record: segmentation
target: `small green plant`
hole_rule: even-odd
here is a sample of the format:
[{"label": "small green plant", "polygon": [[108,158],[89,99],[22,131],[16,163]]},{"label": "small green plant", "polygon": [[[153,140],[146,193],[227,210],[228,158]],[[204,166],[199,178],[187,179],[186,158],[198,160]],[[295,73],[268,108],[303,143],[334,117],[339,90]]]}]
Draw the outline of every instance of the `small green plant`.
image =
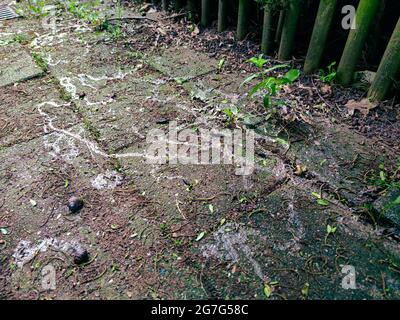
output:
[{"label": "small green plant", "polygon": [[30,0],[29,2],[28,0],[27,6],[29,13],[35,16],[42,17],[47,15],[49,14],[45,11],[46,1],[44,0]]},{"label": "small green plant", "polygon": [[327,235],[334,234],[336,232],[337,228],[338,227],[333,227],[329,225],[327,225]]},{"label": "small green plant", "polygon": [[175,247],[182,247],[184,243],[182,239],[174,239],[174,240],[173,242]]},{"label": "small green plant", "polygon": [[223,58],[219,60],[218,65],[218,72],[221,72],[223,69],[225,65],[225,59]]},{"label": "small green plant", "polygon": [[[382,163],[378,166],[378,170],[374,170],[371,174],[369,180],[370,185],[376,187],[380,195],[387,194],[391,195],[391,194],[395,195],[400,189],[400,181],[399,177],[400,169],[400,158],[399,158],[395,167],[391,172],[386,167],[384,163]],[[370,216],[371,220],[376,224],[379,218],[394,208],[400,208],[400,195],[388,201],[381,209],[377,210],[372,203],[365,203],[363,206],[364,211]]]},{"label": "small green plant", "polygon": [[384,163],[381,163],[378,168],[380,168],[377,170],[372,172],[370,180],[372,185],[373,185],[384,191],[388,190],[389,189],[396,189],[400,190],[400,182],[398,178],[398,174],[400,173],[400,157],[397,161],[396,167],[392,173],[389,172]]},{"label": "small green plant", "polygon": [[48,65],[45,59],[45,53],[43,52],[36,51],[32,51],[32,56],[34,60],[37,65],[38,66],[45,72],[49,71],[48,70]]},{"label": "small green plant", "polygon": [[228,107],[222,110],[226,117],[226,122],[228,126],[233,126],[237,121],[240,117],[240,109],[236,107]]},{"label": "small green plant", "polygon": [[160,223],[160,230],[162,234],[166,234],[168,230],[168,225],[165,223]]},{"label": "small green plant", "polygon": [[312,192],[312,196],[316,198],[317,203],[322,206],[328,206],[329,204],[329,202],[325,199],[322,198],[322,195],[316,192]]},{"label": "small green plant", "polygon": [[279,99],[275,99],[278,93],[285,85],[291,84],[298,79],[300,75],[300,71],[296,69],[291,69],[285,74],[277,77],[269,76],[270,73],[278,69],[282,69],[290,67],[287,65],[277,65],[267,69],[263,69],[268,61],[269,60],[264,59],[262,55],[249,59],[248,62],[252,63],[257,67],[258,71],[246,79],[241,85],[247,84],[257,79],[259,80],[257,84],[252,87],[249,91],[249,95],[252,96],[256,93],[260,91],[264,92],[263,100],[263,104],[265,108],[269,108],[277,105],[281,105],[285,102]]},{"label": "small green plant", "polygon": [[334,81],[336,77],[337,73],[335,68],[334,67],[336,64],[336,62],[332,62],[326,69],[327,70],[321,69],[320,70],[320,80],[325,83],[330,83]]},{"label": "small green plant", "polygon": [[119,39],[123,38],[125,34],[124,33],[121,26],[118,24],[113,24],[106,20],[107,21],[103,21],[98,27],[97,30],[102,32],[106,32],[110,34],[112,38],[116,40]]},{"label": "small green plant", "polygon": [[101,0],[90,1],[81,3],[75,0],[66,0],[66,8],[68,12],[69,12],[79,19],[83,20],[92,24],[96,25],[100,24],[102,20],[102,17],[99,11],[95,9],[101,4]]},{"label": "small green plant", "polygon": [[99,140],[101,135],[99,130],[93,126],[92,122],[87,118],[85,117],[83,120],[83,125],[86,130],[91,134],[93,138],[97,141]]},{"label": "small green plant", "polygon": [[118,265],[114,263],[111,265],[111,272],[114,272],[112,273],[120,271],[120,269],[119,265]]},{"label": "small green plant", "polygon": [[117,20],[117,24],[113,26],[112,27],[110,31],[111,35],[113,39],[121,39],[124,35],[123,31],[122,30],[121,20],[122,16],[122,8],[121,1],[119,0],[117,0],[116,6]]},{"label": "small green plant", "polygon": [[17,42],[21,44],[24,44],[28,42],[29,40],[29,39],[26,35],[22,34],[16,34],[13,39],[16,43]]},{"label": "small green plant", "polygon": [[327,238],[331,235],[335,234],[337,230],[337,229],[336,225],[335,227],[328,224],[326,229],[325,242],[325,243],[327,242]]},{"label": "small green plant", "polygon": [[123,32],[121,27],[119,26],[115,26],[110,33],[112,38],[116,40],[120,39],[124,37],[124,32]]}]

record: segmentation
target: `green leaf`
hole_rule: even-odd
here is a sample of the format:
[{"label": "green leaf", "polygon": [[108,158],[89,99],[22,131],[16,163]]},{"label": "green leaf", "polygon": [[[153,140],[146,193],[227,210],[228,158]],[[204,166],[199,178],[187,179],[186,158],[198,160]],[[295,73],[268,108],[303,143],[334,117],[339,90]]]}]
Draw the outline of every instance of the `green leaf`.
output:
[{"label": "green leaf", "polygon": [[226,108],[222,110],[224,114],[225,113],[228,117],[233,117],[233,113],[230,108]]},{"label": "green leaf", "polygon": [[391,203],[394,205],[400,205],[400,196]]},{"label": "green leaf", "polygon": [[334,234],[336,232],[337,228],[338,227],[333,227],[329,225],[327,225],[327,233],[330,234]]},{"label": "green leaf", "polygon": [[289,66],[285,64],[280,64],[282,65],[277,65],[267,69],[263,71],[263,74],[266,74],[271,72],[277,69],[285,68],[289,67]]},{"label": "green leaf", "polygon": [[327,200],[323,199],[317,199],[317,203],[322,206],[328,206],[329,204],[329,202]]},{"label": "green leaf", "polygon": [[200,233],[197,237],[195,241],[197,242],[201,240],[206,234],[206,232],[204,231]]},{"label": "green leaf", "polygon": [[242,82],[240,86],[242,86],[250,82],[261,75],[260,73],[256,73],[248,77]]},{"label": "green leaf", "polygon": [[69,180],[67,179],[66,178],[64,185],[66,189],[68,188],[69,184]]},{"label": "green leaf", "polygon": [[306,298],[307,296],[308,298],[309,288],[309,283],[305,283],[302,289],[301,288],[301,292],[302,296]]},{"label": "green leaf", "polygon": [[263,55],[262,54],[257,57],[253,57],[247,60],[247,62],[253,63],[257,68],[261,69],[267,62],[267,60],[265,59],[263,59]]},{"label": "green leaf", "polygon": [[5,228],[0,228],[0,230],[1,234],[6,235],[9,233],[7,229]]},{"label": "green leaf", "polygon": [[212,204],[209,204],[208,208],[211,213],[214,213],[214,208]]},{"label": "green leaf", "polygon": [[224,223],[225,225],[226,219],[227,218],[222,218],[220,221],[220,222],[221,227]]},{"label": "green leaf", "polygon": [[282,145],[285,146],[289,146],[289,142],[281,138],[277,138],[275,139],[277,143]]},{"label": "green leaf", "polygon": [[270,286],[266,284],[264,287],[264,295],[268,298],[271,296],[272,292],[272,290]]},{"label": "green leaf", "polygon": [[269,108],[270,106],[270,96],[266,95],[265,95],[263,99],[263,104],[265,108]]},{"label": "green leaf", "polygon": [[290,70],[285,74],[284,78],[290,81],[291,82],[293,82],[298,79],[300,75],[300,71],[296,69],[292,69]]},{"label": "green leaf", "polygon": [[249,94],[250,97],[254,95],[257,92],[262,89],[266,88],[267,86],[267,82],[268,81],[264,80],[258,83],[258,84],[254,86],[250,89]]},{"label": "green leaf", "polygon": [[178,85],[182,85],[185,81],[185,78],[181,77],[178,77],[174,79],[177,83]]},{"label": "green leaf", "polygon": [[268,90],[269,90],[271,95],[274,96],[276,95],[277,91],[277,87],[275,82],[270,81],[268,84]]},{"label": "green leaf", "polygon": [[220,70],[224,67],[225,63],[225,59],[220,59],[218,65],[218,70]]},{"label": "green leaf", "polygon": [[336,64],[336,61],[333,62],[327,67],[329,71],[331,71],[333,66],[337,65]]},{"label": "green leaf", "polygon": [[321,199],[321,195],[320,194],[316,192],[312,192],[312,196],[313,196],[318,199]]}]

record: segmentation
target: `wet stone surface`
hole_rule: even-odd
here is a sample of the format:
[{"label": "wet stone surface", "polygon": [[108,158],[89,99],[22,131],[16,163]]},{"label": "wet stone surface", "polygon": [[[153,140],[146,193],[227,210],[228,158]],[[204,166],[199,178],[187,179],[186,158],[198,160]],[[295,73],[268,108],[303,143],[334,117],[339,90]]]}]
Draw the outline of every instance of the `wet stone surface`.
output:
[{"label": "wet stone surface", "polygon": [[[269,299],[392,299],[400,297],[399,267],[400,245],[390,226],[372,223],[361,209],[370,186],[368,180],[369,171],[386,161],[394,161],[392,153],[343,125],[318,119],[313,122],[279,128],[258,109],[251,113],[254,102],[247,99],[246,88],[239,86],[249,73],[218,71],[218,61],[208,54],[185,46],[159,46],[141,51],[127,49],[129,44],[143,42],[142,35],[133,33],[120,40],[64,13],[55,31],[44,29],[40,19],[20,19],[0,24],[0,53],[2,66],[0,79],[0,297],[8,299],[265,299],[264,288],[267,284],[273,291]],[[148,158],[149,132],[163,133],[167,143],[177,142],[167,134],[170,129],[193,134],[212,129],[217,137],[222,131],[247,127],[255,132],[255,170],[244,176],[239,162],[198,164],[179,162],[153,163]],[[50,265],[56,270],[57,286],[55,290],[41,290],[41,270]],[[342,266],[353,266],[356,272],[356,290],[345,290],[342,285]],[[397,200],[398,191],[373,200],[378,211]],[[40,53],[49,71],[42,76],[31,55],[32,50]],[[236,122],[229,123],[223,109],[237,107],[242,110]],[[71,197],[79,197],[85,205],[71,215],[67,205]],[[384,213],[393,223],[398,223],[399,206],[395,204]],[[12,41],[17,33],[26,35],[28,40],[19,45]],[[134,21],[136,30],[149,21]],[[208,143],[201,141],[194,145],[201,150]],[[296,173],[296,165],[308,168]],[[186,139],[178,142],[181,148]]]},{"label": "wet stone surface", "polygon": [[165,49],[160,55],[149,57],[149,64],[156,70],[181,83],[185,82],[189,80],[206,74],[216,70],[219,62],[202,53],[191,50],[184,47],[179,48],[171,48]]}]

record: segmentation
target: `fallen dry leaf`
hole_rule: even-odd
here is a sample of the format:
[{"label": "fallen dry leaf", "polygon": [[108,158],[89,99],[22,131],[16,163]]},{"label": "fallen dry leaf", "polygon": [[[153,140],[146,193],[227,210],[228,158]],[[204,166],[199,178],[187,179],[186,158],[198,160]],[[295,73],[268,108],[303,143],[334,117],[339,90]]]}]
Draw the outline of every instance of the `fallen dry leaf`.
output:
[{"label": "fallen dry leaf", "polygon": [[348,110],[348,114],[351,116],[355,114],[353,113],[357,110],[366,117],[369,113],[369,111],[377,107],[379,105],[376,103],[372,103],[369,99],[365,98],[360,101],[350,100],[348,101],[346,105],[345,105]]},{"label": "fallen dry leaf", "polygon": [[193,37],[197,36],[200,32],[199,28],[198,28],[196,25],[194,29],[191,33],[192,37]]},{"label": "fallen dry leaf", "polygon": [[160,28],[157,28],[157,31],[164,36],[168,34],[167,33],[164,29]]},{"label": "fallen dry leaf", "polygon": [[299,164],[297,164],[296,167],[296,169],[294,173],[295,175],[300,176],[308,170],[307,167],[307,166]]},{"label": "fallen dry leaf", "polygon": [[327,95],[331,95],[332,93],[332,87],[329,85],[323,85],[321,88],[321,90],[322,94]]},{"label": "fallen dry leaf", "polygon": [[234,265],[231,272],[233,273],[231,274],[235,274],[237,270],[237,265]]},{"label": "fallen dry leaf", "polygon": [[284,92],[288,94],[291,93],[293,92],[291,91],[293,91],[291,87],[287,85],[283,86],[283,88]]}]

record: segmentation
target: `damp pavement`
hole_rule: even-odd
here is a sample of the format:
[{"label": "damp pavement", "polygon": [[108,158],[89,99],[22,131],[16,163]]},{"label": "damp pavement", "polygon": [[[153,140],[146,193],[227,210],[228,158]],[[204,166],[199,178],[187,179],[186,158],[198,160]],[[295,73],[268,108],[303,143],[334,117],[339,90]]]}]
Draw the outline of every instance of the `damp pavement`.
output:
[{"label": "damp pavement", "polygon": [[[370,188],[364,177],[382,162],[395,160],[393,154],[343,125],[324,119],[315,119],[314,123],[304,123],[290,132],[290,140],[285,140],[268,121],[257,121],[248,126],[255,134],[255,170],[247,175],[240,174],[237,164],[150,164],[146,156],[147,138],[153,132],[166,132],[174,122],[178,131],[227,130],[223,110],[227,105],[245,110],[249,100],[240,84],[250,74],[219,71],[217,60],[184,44],[132,51],[105,32],[101,32],[63,12],[52,29],[38,18],[20,18],[0,22],[0,297],[4,299],[215,299],[398,299],[400,291],[400,258],[398,209],[391,207],[391,214],[374,224],[361,207]],[[74,196],[82,198],[85,204],[79,212],[70,214],[67,201]],[[85,262],[77,264],[72,253],[75,249],[86,250],[89,256]],[[54,271],[54,286],[49,288],[43,280],[49,269]],[[140,43],[141,39],[133,34],[126,40]],[[246,123],[238,121],[237,127],[246,128]],[[155,22],[137,20],[134,24]]]}]

